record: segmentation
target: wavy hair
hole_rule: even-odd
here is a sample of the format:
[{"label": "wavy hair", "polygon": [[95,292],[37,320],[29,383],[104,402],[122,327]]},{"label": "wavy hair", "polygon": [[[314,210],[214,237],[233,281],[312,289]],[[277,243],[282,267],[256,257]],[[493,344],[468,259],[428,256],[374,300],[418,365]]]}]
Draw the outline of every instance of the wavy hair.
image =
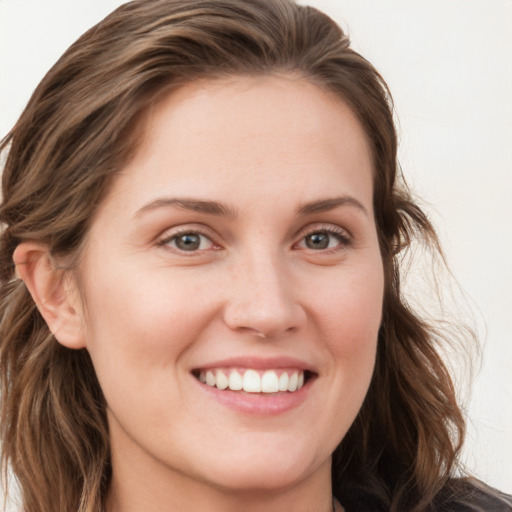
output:
[{"label": "wavy hair", "polygon": [[90,224],[113,179],[134,154],[146,111],[174,88],[198,79],[238,75],[262,76],[274,73],[294,74],[333,93],[352,108],[365,131],[372,151],[374,172],[374,211],[385,275],[385,293],[375,369],[370,388],[359,415],[334,453],[332,474],[333,492],[347,508],[414,512],[433,510],[446,489],[455,492],[452,477],[464,434],[464,421],[450,376],[438,352],[440,333],[409,306],[400,287],[401,260],[412,242],[417,240],[436,251],[440,250],[434,229],[405,186],[397,162],[397,140],[390,92],[375,67],[352,49],[347,35],[329,17],[315,9],[284,0],[135,0],[117,9],[73,44],[42,80],[14,128],[0,144],[5,160],[3,175],[3,203],[0,210],[0,323],[1,435],[4,474],[11,467],[20,488],[24,512],[103,512],[111,469],[105,402],[87,350],[68,350],[55,341],[24,284],[16,277],[12,257],[17,244],[30,239],[48,245],[51,254],[78,261]]}]

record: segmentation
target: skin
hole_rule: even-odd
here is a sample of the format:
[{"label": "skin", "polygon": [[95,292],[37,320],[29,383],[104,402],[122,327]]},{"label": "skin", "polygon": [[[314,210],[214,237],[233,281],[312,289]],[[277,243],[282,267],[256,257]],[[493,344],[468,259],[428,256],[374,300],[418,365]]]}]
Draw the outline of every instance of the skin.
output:
[{"label": "skin", "polygon": [[[113,476],[107,503],[109,512],[156,511],[331,511],[331,455],[357,415],[369,386],[374,366],[383,295],[383,272],[372,208],[372,160],[364,132],[353,113],[342,101],[303,79],[286,76],[263,77],[238,77],[194,83],[174,92],[150,112],[141,145],[133,160],[123,169],[97,213],[78,269],[79,283],[67,278],[60,293],[50,284],[40,285],[38,304],[59,341],[70,348],[85,347],[89,351],[107,401],[112,446]],[[299,405],[277,413],[246,413],[216,400],[193,375],[194,370],[233,356],[254,360],[293,357],[308,365],[314,374]],[[18,250],[18,261],[31,262],[19,271],[37,297],[37,279],[51,281],[48,272],[38,271],[45,251],[27,247]],[[187,251],[177,244],[177,233],[199,233],[200,244]],[[197,211],[197,201],[215,201],[223,211]],[[313,232],[328,241],[328,247],[311,245]],[[195,200],[195,204],[171,203],[168,199]]]}]

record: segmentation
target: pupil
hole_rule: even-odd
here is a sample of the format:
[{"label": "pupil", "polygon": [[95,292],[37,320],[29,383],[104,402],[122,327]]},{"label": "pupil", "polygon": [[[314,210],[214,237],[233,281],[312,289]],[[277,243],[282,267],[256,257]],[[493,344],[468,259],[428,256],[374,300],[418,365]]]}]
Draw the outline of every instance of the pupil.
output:
[{"label": "pupil", "polygon": [[176,246],[180,249],[188,251],[197,250],[200,245],[200,236],[196,234],[185,234],[180,236],[176,240]]},{"label": "pupil", "polygon": [[329,243],[329,235],[325,233],[315,233],[307,236],[306,240],[306,244],[308,248],[315,249],[324,249],[328,247]]}]

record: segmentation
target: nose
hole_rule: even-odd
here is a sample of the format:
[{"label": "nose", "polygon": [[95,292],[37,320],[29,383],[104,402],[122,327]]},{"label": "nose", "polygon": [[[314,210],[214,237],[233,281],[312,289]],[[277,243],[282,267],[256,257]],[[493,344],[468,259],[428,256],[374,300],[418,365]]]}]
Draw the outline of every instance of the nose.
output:
[{"label": "nose", "polygon": [[230,292],[224,311],[224,321],[230,329],[266,338],[275,338],[295,331],[301,327],[306,319],[306,312],[299,300],[298,285],[287,265],[277,256],[271,256],[264,254],[252,254],[241,263],[232,269]]}]

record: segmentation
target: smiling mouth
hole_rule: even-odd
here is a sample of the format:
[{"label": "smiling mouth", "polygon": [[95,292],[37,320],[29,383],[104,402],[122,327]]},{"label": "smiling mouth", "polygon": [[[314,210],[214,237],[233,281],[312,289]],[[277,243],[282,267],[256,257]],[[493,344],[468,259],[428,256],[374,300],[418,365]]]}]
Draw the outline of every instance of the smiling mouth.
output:
[{"label": "smiling mouth", "polygon": [[248,368],[244,369],[236,368],[211,368],[213,369],[196,370],[192,373],[200,382],[208,386],[216,388],[220,390],[243,391],[250,393],[267,393],[267,394],[288,392],[293,393],[299,391],[309,379],[313,376],[311,372],[295,369],[278,369],[259,370]]}]

